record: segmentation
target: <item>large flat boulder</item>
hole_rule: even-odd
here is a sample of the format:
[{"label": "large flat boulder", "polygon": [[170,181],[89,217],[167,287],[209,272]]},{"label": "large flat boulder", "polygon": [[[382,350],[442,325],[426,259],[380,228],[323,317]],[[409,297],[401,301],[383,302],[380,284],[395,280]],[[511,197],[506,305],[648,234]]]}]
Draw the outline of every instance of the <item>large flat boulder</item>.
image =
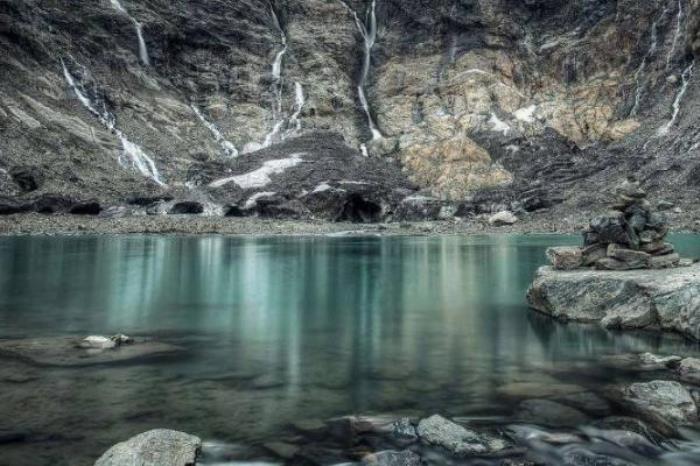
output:
[{"label": "large flat boulder", "polygon": [[528,292],[528,302],[533,309],[557,318],[582,322],[599,322],[607,327],[632,328],[656,328],[678,332],[696,339],[700,339],[700,265],[695,264],[691,266],[665,270],[610,271],[581,270],[571,271],[559,271],[549,267],[540,268]]}]

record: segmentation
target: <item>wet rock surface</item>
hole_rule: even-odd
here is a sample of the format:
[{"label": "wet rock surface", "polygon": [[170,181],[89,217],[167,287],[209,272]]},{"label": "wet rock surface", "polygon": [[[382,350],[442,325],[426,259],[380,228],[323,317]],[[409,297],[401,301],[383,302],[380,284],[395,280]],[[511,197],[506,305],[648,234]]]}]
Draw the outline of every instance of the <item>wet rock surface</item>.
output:
[{"label": "wet rock surface", "polygon": [[95,466],[194,466],[197,454],[203,442],[197,437],[177,431],[162,429],[156,429],[138,435],[122,443],[117,444],[111,448],[95,462]]}]

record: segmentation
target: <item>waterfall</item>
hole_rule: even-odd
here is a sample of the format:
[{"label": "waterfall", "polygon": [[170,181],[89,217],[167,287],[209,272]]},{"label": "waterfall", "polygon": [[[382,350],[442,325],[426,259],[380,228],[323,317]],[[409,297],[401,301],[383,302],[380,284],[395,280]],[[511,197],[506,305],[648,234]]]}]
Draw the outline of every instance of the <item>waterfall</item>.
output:
[{"label": "waterfall", "polygon": [[673,111],[672,118],[657,130],[657,136],[663,136],[668,134],[670,130],[675,124],[679,115],[683,97],[684,97],[687,91],[690,80],[692,76],[695,63],[694,61],[686,68],[685,68],[682,74],[682,85],[673,103]]},{"label": "waterfall", "polygon": [[633,116],[637,114],[642,100],[646,85],[642,80],[649,60],[654,56],[658,48],[658,23],[666,14],[668,10],[668,6],[666,6],[659,17],[652,23],[651,30],[650,47],[643,58],[641,63],[635,73],[636,90],[635,95],[635,101],[632,109],[629,116]]},{"label": "waterfall", "polygon": [[293,125],[298,133],[301,129],[301,125],[300,116],[302,111],[305,104],[305,97],[303,87],[300,82],[295,82],[295,110],[290,119],[290,125]]},{"label": "waterfall", "polygon": [[142,148],[128,139],[116,126],[115,118],[104,108],[100,111],[87,95],[81,85],[79,85],[69,71],[63,60],[61,60],[64,77],[69,86],[74,92],[83,106],[91,113],[97,117],[99,121],[119,139],[122,148],[122,152],[119,157],[119,164],[126,167],[125,157],[131,161],[132,166],[145,176],[151,179],[159,185],[164,186],[165,184],[161,179],[158,171],[153,160],[144,152]]},{"label": "waterfall", "polygon": [[364,40],[364,55],[362,71],[357,89],[360,102],[368,121],[368,125],[372,135],[372,140],[377,140],[383,137],[375,123],[366,97],[365,88],[371,65],[371,53],[376,41],[377,31],[376,8],[376,0],[372,0],[370,9],[366,13],[366,18],[365,22],[361,21],[356,12],[350,8],[348,4],[341,0],[341,2],[353,16],[357,27]]},{"label": "waterfall", "polygon": [[671,48],[668,53],[666,63],[666,69],[669,69],[674,55],[677,47],[678,41],[681,35],[682,29],[682,17],[683,15],[682,0],[678,0],[678,9],[676,29],[675,30]]},{"label": "waterfall", "polygon": [[143,28],[141,24],[132,16],[129,13],[122,5],[119,0],[111,0],[112,7],[117,11],[122,14],[128,17],[134,24],[138,40],[139,50],[139,55],[142,63],[147,66],[150,66],[150,61],[148,53],[147,48],[143,35]]},{"label": "waterfall", "polygon": [[212,134],[217,143],[220,145],[224,152],[227,157],[234,158],[238,156],[238,152],[234,145],[225,138],[217,127],[211,122],[207,120],[197,107],[193,104],[191,107],[193,111],[200,120],[204,125]]},{"label": "waterfall", "polygon": [[283,88],[282,69],[282,63],[288,47],[286,35],[282,27],[274,8],[270,8],[274,24],[280,35],[282,47],[276,54],[272,66],[272,72],[275,100],[273,104],[273,127],[270,133],[266,135],[263,147],[269,147],[273,143],[275,138],[281,131],[284,121],[281,116],[282,110],[282,92]]}]

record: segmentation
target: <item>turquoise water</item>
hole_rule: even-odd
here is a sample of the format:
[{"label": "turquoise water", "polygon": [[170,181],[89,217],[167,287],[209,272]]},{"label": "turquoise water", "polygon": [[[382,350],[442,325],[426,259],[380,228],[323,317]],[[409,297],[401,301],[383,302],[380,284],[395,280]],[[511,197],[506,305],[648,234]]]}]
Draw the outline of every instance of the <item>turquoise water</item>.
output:
[{"label": "turquoise water", "polygon": [[[697,346],[673,335],[609,332],[594,326],[557,323],[528,311],[524,293],[548,246],[579,243],[577,237],[539,235],[482,237],[254,238],[150,236],[61,237],[0,237],[0,338],[124,333],[151,336],[186,348],[183,356],[156,362],[76,369],[37,368],[6,361],[0,375],[0,388],[11,402],[0,405],[0,429],[40,432],[55,440],[6,446],[3,450],[10,459],[31,453],[37,460],[28,464],[89,464],[109,445],[152,427],[169,427],[227,442],[254,443],[273,438],[296,420],[321,418],[353,413],[406,412],[419,415],[437,412],[453,416],[507,416],[512,407],[498,392],[498,387],[511,382],[538,380],[578,363],[593,363],[603,355],[631,351],[697,353]],[[700,237],[681,234],[672,239],[684,256],[700,256]],[[27,383],[8,382],[11,370],[34,377]]]}]

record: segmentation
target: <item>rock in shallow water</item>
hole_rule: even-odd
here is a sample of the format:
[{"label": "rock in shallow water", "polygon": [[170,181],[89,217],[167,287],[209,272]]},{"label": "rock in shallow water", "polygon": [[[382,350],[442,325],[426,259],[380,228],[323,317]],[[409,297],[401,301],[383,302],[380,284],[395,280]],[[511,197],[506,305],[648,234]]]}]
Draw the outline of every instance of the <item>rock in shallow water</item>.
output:
[{"label": "rock in shallow water", "polygon": [[421,440],[426,444],[443,448],[452,454],[459,457],[477,454],[483,454],[491,452],[499,451],[505,448],[505,442],[499,439],[473,431],[437,415],[431,417],[421,420],[417,428],[417,433]]},{"label": "rock in shallow water", "polygon": [[113,446],[95,462],[95,466],[193,466],[202,443],[199,438],[182,432],[164,429],[156,429],[138,435],[126,441]]},{"label": "rock in shallow water", "polygon": [[671,331],[676,331],[700,340],[700,265],[694,265],[689,267],[672,269],[664,271],[647,270],[631,271],[599,271],[581,270],[569,272],[557,271],[550,267],[543,267],[538,270],[536,277],[528,292],[528,302],[532,308],[553,317],[584,322],[600,322],[607,327],[637,328],[656,327]]},{"label": "rock in shallow water", "polygon": [[421,463],[421,459],[417,454],[410,451],[396,451],[388,450],[365,456],[362,460],[362,465],[373,466],[419,466]]},{"label": "rock in shallow water", "polygon": [[622,402],[633,412],[649,421],[661,432],[671,433],[677,426],[690,424],[697,421],[697,408],[689,391],[680,383],[673,381],[658,380],[646,383],[634,383],[622,390]]}]

